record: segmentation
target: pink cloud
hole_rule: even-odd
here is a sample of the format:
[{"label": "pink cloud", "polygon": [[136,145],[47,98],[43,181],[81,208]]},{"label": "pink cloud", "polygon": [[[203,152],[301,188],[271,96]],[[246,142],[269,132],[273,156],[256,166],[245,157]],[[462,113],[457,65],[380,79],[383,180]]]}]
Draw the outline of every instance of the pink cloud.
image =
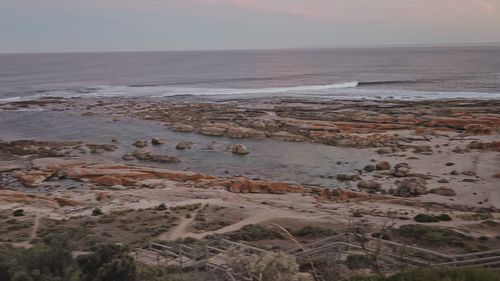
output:
[{"label": "pink cloud", "polygon": [[[425,24],[430,23],[453,22],[459,19],[473,22],[480,21],[500,22],[500,0],[375,0],[75,0],[71,1],[65,0],[44,0],[52,2],[59,2],[64,5],[103,9],[103,8],[136,10],[147,10],[164,13],[172,13],[177,10],[199,14],[205,14],[209,10],[204,10],[202,6],[231,7],[235,9],[279,14],[297,18],[323,22],[342,23],[377,22],[384,23],[418,23]],[[35,1],[33,0],[17,0],[21,1]]]},{"label": "pink cloud", "polygon": [[485,13],[486,12],[487,14],[491,14],[496,12],[497,10],[498,5],[499,5],[498,1],[492,0],[488,0],[490,1],[484,1],[479,4]]}]

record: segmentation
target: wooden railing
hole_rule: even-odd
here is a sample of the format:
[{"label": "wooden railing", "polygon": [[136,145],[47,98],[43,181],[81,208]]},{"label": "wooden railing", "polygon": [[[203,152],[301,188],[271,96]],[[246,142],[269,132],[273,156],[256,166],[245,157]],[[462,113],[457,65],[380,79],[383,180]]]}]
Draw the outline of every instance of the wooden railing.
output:
[{"label": "wooden railing", "polygon": [[[386,260],[390,260],[411,266],[481,267],[500,268],[500,249],[480,252],[456,255],[450,255],[422,248],[376,238],[368,237],[353,233],[343,233],[337,235],[286,251],[287,254],[300,258],[306,257],[315,258],[325,255],[333,255],[338,259],[352,254],[365,255],[371,255],[375,254]],[[134,253],[136,261],[161,266],[174,266],[183,268],[203,266],[209,270],[223,272],[231,281],[235,278],[228,265],[229,259],[228,253],[233,249],[242,249],[245,255],[257,255],[261,256],[269,253],[269,251],[245,244],[224,239],[219,239],[196,247],[180,244],[170,246],[157,243],[151,243],[149,249],[137,249]]]}]

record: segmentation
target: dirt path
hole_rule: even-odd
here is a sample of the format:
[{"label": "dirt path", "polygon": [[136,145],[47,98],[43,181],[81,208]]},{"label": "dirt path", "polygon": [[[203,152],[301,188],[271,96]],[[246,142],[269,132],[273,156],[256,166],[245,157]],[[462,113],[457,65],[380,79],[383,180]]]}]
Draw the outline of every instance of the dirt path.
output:
[{"label": "dirt path", "polygon": [[245,225],[261,223],[273,219],[305,219],[309,220],[313,219],[309,216],[298,216],[290,212],[286,212],[270,209],[254,213],[253,215],[235,223],[217,230],[200,233],[178,232],[176,238],[181,238],[190,237],[198,239],[201,239],[209,235],[226,233],[234,231],[241,229]]},{"label": "dirt path", "polygon": [[37,233],[39,229],[40,223],[40,217],[39,213],[36,213],[35,219],[34,222],[31,233],[30,232],[30,237],[28,242],[34,240],[36,237],[37,239]]},{"label": "dirt path", "polygon": [[171,231],[169,231],[158,236],[157,239],[164,240],[176,240],[176,239],[184,237],[187,227],[194,221],[196,214],[197,216],[198,211],[193,213],[191,213],[189,218],[183,217],[180,219],[180,223]]}]

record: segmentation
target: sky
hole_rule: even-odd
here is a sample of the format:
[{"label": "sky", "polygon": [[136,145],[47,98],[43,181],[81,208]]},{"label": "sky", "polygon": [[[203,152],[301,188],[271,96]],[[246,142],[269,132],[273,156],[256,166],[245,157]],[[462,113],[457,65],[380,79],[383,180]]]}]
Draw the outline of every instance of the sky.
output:
[{"label": "sky", "polygon": [[382,45],[477,43],[486,42],[500,42],[500,0],[0,0],[0,53],[41,52],[183,50],[289,48]]}]

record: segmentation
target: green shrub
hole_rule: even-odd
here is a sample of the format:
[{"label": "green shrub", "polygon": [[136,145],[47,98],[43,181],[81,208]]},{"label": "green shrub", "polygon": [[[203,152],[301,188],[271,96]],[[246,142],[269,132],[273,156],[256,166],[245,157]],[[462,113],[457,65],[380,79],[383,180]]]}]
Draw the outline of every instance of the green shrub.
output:
[{"label": "green shrub", "polygon": [[179,211],[183,210],[192,211],[196,210],[202,207],[202,204],[200,203],[194,203],[192,204],[183,205],[179,206],[171,207],[171,210],[174,211]]},{"label": "green shrub", "polygon": [[123,247],[115,244],[100,244],[92,247],[92,254],[78,257],[77,261],[82,273],[82,281],[105,281],[109,280],[132,281],[136,280],[136,267],[133,258],[127,255]]},{"label": "green shrub", "polygon": [[26,215],[25,214],[23,209],[17,209],[13,211],[13,216],[17,217],[22,216]]},{"label": "green shrub", "polygon": [[282,235],[276,230],[266,227],[259,225],[255,225],[251,224],[245,226],[239,230],[233,232],[229,234],[229,238],[234,241],[242,240],[243,241],[257,241],[271,239],[283,239]]},{"label": "green shrub", "polygon": [[9,246],[0,245],[0,281],[7,281],[109,281],[113,280],[128,281],[136,281],[136,266],[132,257],[128,256],[124,248],[114,244],[104,244],[96,246],[91,249],[92,254],[78,257],[77,262],[72,258],[71,253],[73,249],[68,243],[72,238],[68,233],[61,232],[47,235],[42,238],[29,249],[16,248]]},{"label": "green shrub", "polygon": [[30,277],[29,274],[23,271],[18,271],[16,272],[15,272],[12,278],[12,281],[33,281],[33,278]]},{"label": "green shrub", "polygon": [[450,269],[449,269],[424,268],[416,270],[398,273],[389,277],[357,277],[350,279],[353,281],[496,281],[500,280],[500,272],[489,269],[481,268]]},{"label": "green shrub", "polygon": [[161,211],[163,211],[167,209],[166,205],[163,203],[159,204],[156,208],[156,210]]},{"label": "green shrub", "polygon": [[450,221],[453,219],[447,214],[442,214],[437,216],[424,214],[418,214],[418,215],[414,217],[414,220],[417,222],[426,223],[433,222],[446,221]]},{"label": "green shrub", "polygon": [[450,229],[433,226],[421,225],[404,225],[399,228],[392,231],[395,232],[394,233],[403,237],[413,239],[423,244],[438,246],[464,246],[466,241],[471,241],[472,238],[460,233]]},{"label": "green shrub", "polygon": [[438,216],[437,216],[440,221],[450,221],[453,219],[447,214],[442,214]]},{"label": "green shrub", "polygon": [[94,216],[98,216],[103,214],[104,213],[100,210],[102,209],[96,208],[94,210],[93,208],[92,215]]},{"label": "green shrub", "polygon": [[439,218],[432,215],[423,214],[419,214],[413,218],[417,222],[425,223],[434,222],[439,222]]},{"label": "green shrub", "polygon": [[293,234],[300,237],[312,238],[316,238],[327,237],[332,235],[332,231],[329,229],[324,228],[317,226],[305,226]]}]

